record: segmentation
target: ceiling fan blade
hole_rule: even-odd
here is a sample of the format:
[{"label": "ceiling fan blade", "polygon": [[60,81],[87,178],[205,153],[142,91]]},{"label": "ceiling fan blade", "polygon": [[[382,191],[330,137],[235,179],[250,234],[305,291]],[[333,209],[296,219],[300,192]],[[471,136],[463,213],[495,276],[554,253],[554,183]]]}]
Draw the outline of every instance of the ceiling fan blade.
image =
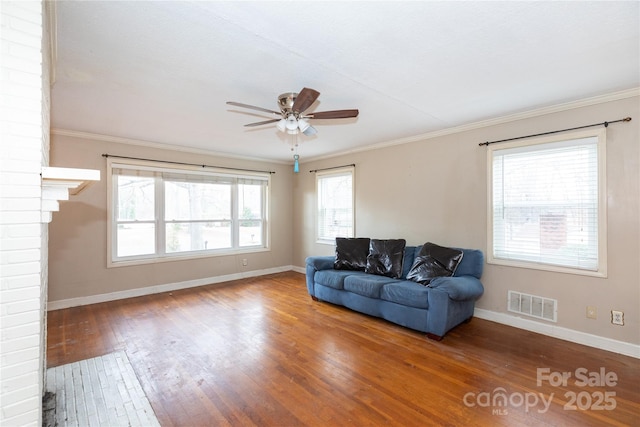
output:
[{"label": "ceiling fan blade", "polygon": [[317,99],[320,94],[318,91],[305,87],[296,97],[295,101],[292,107],[293,112],[300,114],[310,107]]},{"label": "ceiling fan blade", "polygon": [[275,114],[281,117],[281,113],[276,111],[267,109],[260,107],[250,105],[236,102],[228,101],[226,104],[235,106],[245,108],[251,109],[268,113]]},{"label": "ceiling fan blade", "polygon": [[268,120],[259,122],[256,122],[244,125],[246,127],[253,127],[268,124],[277,122],[281,120],[282,119],[272,119]]},{"label": "ceiling fan blade", "polygon": [[338,110],[319,112],[309,113],[304,116],[314,119],[329,119],[350,118],[357,117],[359,113],[359,109],[349,109],[345,110]]}]

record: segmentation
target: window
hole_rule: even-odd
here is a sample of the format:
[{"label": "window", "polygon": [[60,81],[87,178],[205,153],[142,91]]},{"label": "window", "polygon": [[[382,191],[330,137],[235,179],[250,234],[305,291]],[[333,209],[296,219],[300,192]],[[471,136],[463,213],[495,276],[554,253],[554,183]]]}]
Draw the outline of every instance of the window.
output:
[{"label": "window", "polygon": [[567,134],[491,147],[488,152],[489,172],[489,263],[518,266],[591,275],[606,276],[606,228],[604,155],[605,151],[605,130]]},{"label": "window", "polygon": [[266,212],[269,178],[268,174],[231,174],[222,172],[182,169],[171,169],[148,163],[133,164],[113,163],[109,160],[111,205],[110,210],[110,263],[140,263],[180,257],[196,257],[263,249],[267,247],[267,229]]},{"label": "window", "polygon": [[318,172],[316,175],[317,209],[317,237],[319,242],[328,243],[334,243],[336,237],[354,237],[354,206],[353,175],[354,169],[351,167],[346,169],[334,170],[330,172]]}]

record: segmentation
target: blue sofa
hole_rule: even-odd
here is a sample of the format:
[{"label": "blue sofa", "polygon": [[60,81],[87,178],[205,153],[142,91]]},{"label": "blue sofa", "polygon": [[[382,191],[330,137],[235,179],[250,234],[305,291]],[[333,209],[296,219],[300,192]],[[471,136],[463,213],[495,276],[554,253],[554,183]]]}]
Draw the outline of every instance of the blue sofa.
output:
[{"label": "blue sofa", "polygon": [[314,256],[306,258],[306,282],[309,294],[316,301],[324,301],[344,306],[356,311],[381,318],[406,327],[426,333],[429,338],[440,340],[450,330],[460,324],[471,319],[473,315],[475,302],[483,293],[484,289],[480,280],[484,264],[484,256],[480,250],[462,249],[463,257],[452,277],[436,277],[426,286],[406,279],[415,258],[420,251],[421,246],[405,246],[402,275],[399,279],[357,271],[334,269],[335,256]]}]

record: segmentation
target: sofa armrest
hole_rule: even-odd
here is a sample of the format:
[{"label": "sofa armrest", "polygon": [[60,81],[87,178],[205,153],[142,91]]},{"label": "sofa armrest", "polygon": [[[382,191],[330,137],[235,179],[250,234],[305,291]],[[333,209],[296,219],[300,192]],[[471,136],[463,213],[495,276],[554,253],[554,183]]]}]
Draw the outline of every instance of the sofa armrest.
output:
[{"label": "sofa armrest", "polygon": [[311,257],[307,257],[305,261],[306,265],[306,284],[308,289],[308,293],[315,299],[315,293],[314,278],[317,271],[333,269],[334,261],[336,256],[313,256]]},{"label": "sofa armrest", "polygon": [[333,269],[335,258],[335,256],[314,256],[306,258],[306,267],[313,267],[313,269],[317,271],[324,270]]},{"label": "sofa armrest", "polygon": [[472,276],[464,275],[466,276],[450,277],[439,277],[432,280],[428,286],[431,288],[436,288],[448,294],[450,299],[457,301],[477,300],[484,293],[484,288],[480,280]]}]

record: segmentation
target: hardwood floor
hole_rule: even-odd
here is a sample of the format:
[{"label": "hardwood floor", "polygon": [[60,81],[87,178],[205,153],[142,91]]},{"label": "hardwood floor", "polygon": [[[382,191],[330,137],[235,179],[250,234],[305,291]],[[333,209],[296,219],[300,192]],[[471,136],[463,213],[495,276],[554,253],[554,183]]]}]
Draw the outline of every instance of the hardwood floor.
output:
[{"label": "hardwood floor", "polygon": [[[330,425],[379,426],[447,425],[456,426],[491,425],[554,425],[563,426],[640,425],[640,360],[477,319],[457,327],[438,342],[426,338],[423,334],[328,303],[312,301],[307,293],[303,274],[290,272],[143,297],[54,311],[48,314],[48,367],[56,366],[124,349],[162,426],[267,426]],[[565,371],[571,374],[565,384],[555,383]],[[608,383],[594,383],[603,369]]]}]

